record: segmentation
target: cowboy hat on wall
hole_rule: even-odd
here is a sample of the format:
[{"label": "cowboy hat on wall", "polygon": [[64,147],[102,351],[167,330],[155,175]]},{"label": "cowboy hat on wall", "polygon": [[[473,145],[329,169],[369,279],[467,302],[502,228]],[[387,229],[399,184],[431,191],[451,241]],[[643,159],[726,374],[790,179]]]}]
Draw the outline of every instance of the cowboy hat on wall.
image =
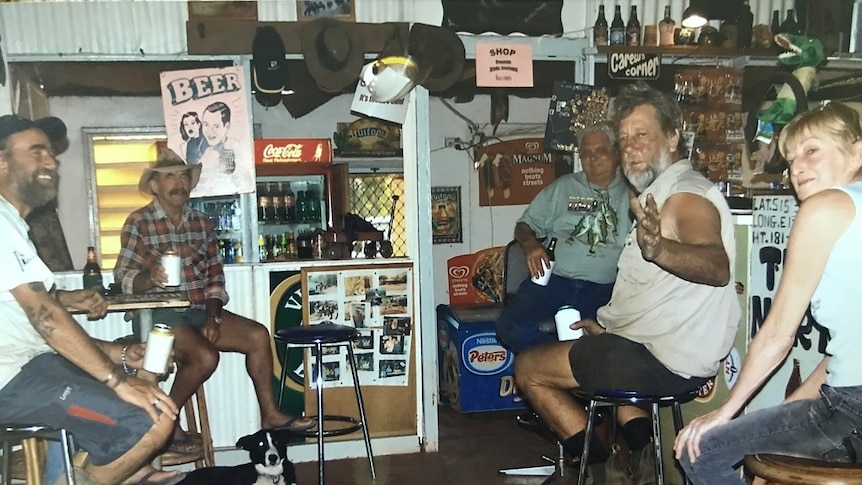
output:
[{"label": "cowboy hat on wall", "polygon": [[310,75],[321,90],[328,93],[339,93],[356,82],[363,66],[365,51],[362,40],[357,34],[353,24],[339,21],[329,18],[318,18],[303,26],[301,34],[301,44],[303,56]]}]

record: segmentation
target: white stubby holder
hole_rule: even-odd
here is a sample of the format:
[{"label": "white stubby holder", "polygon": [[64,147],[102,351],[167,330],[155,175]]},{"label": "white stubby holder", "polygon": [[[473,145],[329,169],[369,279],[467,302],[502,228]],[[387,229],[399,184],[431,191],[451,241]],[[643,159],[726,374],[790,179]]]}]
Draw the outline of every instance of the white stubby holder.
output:
[{"label": "white stubby holder", "polygon": [[542,286],[547,286],[551,276],[552,270],[555,264],[555,261],[550,261],[549,264],[542,260],[542,264],[543,272],[542,276],[538,277],[534,276],[531,277],[531,281],[536,284]]},{"label": "white stubby holder", "polygon": [[575,308],[569,305],[566,305],[559,308],[554,317],[558,340],[563,341],[579,339],[584,333],[583,329],[579,329],[575,330],[570,328],[570,325],[581,320],[580,312]]},{"label": "white stubby holder", "polygon": [[160,375],[166,373],[168,369],[168,365],[172,351],[174,339],[174,335],[172,329],[167,325],[160,323],[154,325],[150,331],[146,343],[146,349],[143,364],[143,369],[149,372]]},{"label": "white stubby holder", "polygon": [[182,272],[181,257],[177,254],[171,251],[166,251],[161,257],[161,264],[167,276],[167,281],[164,286],[179,286],[182,281],[181,270]]}]

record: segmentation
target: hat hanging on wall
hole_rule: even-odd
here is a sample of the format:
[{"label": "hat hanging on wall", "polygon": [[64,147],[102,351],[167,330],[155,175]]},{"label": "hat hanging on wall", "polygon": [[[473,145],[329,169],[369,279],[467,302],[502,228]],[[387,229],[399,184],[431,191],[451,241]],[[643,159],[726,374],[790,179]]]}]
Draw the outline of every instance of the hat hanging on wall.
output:
[{"label": "hat hanging on wall", "polygon": [[322,91],[330,93],[338,93],[357,81],[364,62],[364,47],[361,38],[356,34],[353,24],[343,22],[329,18],[318,18],[304,25],[301,34],[301,41],[302,53],[310,74]]},{"label": "hat hanging on wall", "polygon": [[464,45],[456,33],[446,28],[424,24],[416,23],[411,26],[409,41],[409,53],[419,66],[419,71],[416,81],[431,92],[441,92],[448,89],[461,80],[466,62]]},{"label": "hat hanging on wall", "polygon": [[252,44],[252,81],[255,91],[255,98],[262,106],[269,107],[277,105],[281,101],[282,93],[285,88],[287,80],[287,67],[285,46],[280,36],[274,27],[270,26],[257,27],[257,32]]},{"label": "hat hanging on wall", "polygon": [[293,118],[299,118],[309,113],[323,105],[336,95],[321,91],[309,72],[307,65],[303,62],[298,60],[290,62],[290,68],[288,74],[288,81],[287,85],[294,94],[282,96],[282,104],[286,108]]}]

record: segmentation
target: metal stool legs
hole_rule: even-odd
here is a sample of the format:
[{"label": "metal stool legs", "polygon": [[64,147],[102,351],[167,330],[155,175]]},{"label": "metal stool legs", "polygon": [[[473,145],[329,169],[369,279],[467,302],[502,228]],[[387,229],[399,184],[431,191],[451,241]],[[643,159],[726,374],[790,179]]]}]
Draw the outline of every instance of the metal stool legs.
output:
[{"label": "metal stool legs", "polygon": [[357,366],[357,361],[354,355],[352,344],[346,346],[351,365],[351,370],[354,383],[354,387],[362,425],[362,430],[368,459],[372,477],[372,479],[376,479],[370,436],[367,427],[367,422],[365,413],[364,404],[361,393],[361,388],[359,384],[359,380]]},{"label": "metal stool legs", "polygon": [[552,458],[545,455],[541,458],[553,465],[525,467],[521,468],[503,469],[498,471],[499,474],[507,476],[546,476],[546,479],[540,485],[546,485],[554,481],[558,478],[566,477],[566,460],[565,451],[561,442],[557,441],[557,458]]},{"label": "metal stool legs", "polygon": [[[40,438],[60,442],[64,450],[64,461],[67,483],[71,485],[76,485],[73,466],[74,442],[73,437],[64,429],[49,428],[39,425],[24,426],[4,425],[0,433],[2,433],[2,475],[3,485],[11,485],[11,453],[12,443],[27,439]],[[25,453],[36,453],[31,448],[33,444],[26,444]],[[36,474],[41,474],[43,470],[35,470]]]}]

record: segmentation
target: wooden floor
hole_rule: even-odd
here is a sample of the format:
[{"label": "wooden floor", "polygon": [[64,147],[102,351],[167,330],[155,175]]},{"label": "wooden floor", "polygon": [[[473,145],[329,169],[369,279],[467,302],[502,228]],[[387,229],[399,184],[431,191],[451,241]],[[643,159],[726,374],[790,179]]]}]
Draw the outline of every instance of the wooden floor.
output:
[{"label": "wooden floor", "polygon": [[[438,453],[424,453],[375,457],[377,480],[372,480],[366,458],[329,461],[324,472],[328,484],[423,485],[443,484],[476,485],[494,484],[515,485],[538,485],[543,481],[543,477],[527,478],[504,477],[498,474],[500,468],[524,467],[547,464],[540,459],[543,454],[554,456],[557,446],[518,425],[515,419],[517,412],[500,412],[461,414],[445,407],[439,407],[440,449]],[[309,485],[317,483],[317,464],[312,462],[297,465],[298,485]],[[554,483],[574,483],[574,480],[562,480]]]}]

